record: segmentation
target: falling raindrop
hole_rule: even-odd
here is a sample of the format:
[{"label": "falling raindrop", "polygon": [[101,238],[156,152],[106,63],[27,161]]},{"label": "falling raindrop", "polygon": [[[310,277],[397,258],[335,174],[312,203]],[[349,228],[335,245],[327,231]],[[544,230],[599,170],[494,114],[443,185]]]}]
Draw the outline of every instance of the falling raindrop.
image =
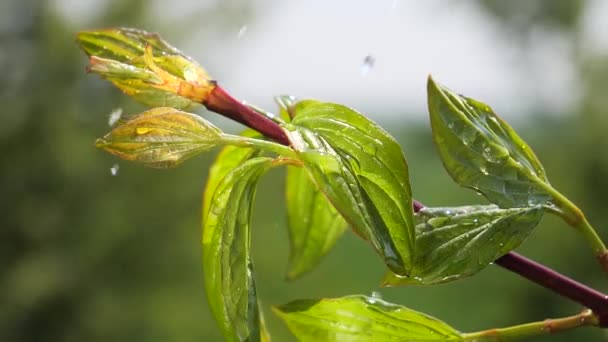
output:
[{"label": "falling raindrop", "polygon": [[115,165],[114,163],[110,169],[110,172],[112,176],[117,176],[118,172],[120,167],[119,164],[115,163]]},{"label": "falling raindrop", "polygon": [[244,36],[248,29],[248,26],[246,25],[242,25],[244,26],[241,26],[237,34],[237,39],[241,39]]},{"label": "falling raindrop", "polygon": [[370,71],[373,67],[375,63],[375,59],[371,54],[369,55],[368,55],[364,58],[363,63],[361,67],[361,76],[366,76]]},{"label": "falling raindrop", "polygon": [[108,124],[109,126],[113,126],[121,117],[123,113],[123,112],[122,108],[115,108],[109,115],[108,120]]}]

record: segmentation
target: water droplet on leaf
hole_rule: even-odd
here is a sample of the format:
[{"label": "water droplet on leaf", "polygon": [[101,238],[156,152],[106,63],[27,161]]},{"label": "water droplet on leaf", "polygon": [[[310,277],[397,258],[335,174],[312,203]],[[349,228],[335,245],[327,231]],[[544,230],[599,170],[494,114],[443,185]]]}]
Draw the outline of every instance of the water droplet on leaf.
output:
[{"label": "water droplet on leaf", "polygon": [[144,135],[153,131],[154,131],[154,128],[141,127],[137,127],[136,129],[136,133],[140,135]]}]

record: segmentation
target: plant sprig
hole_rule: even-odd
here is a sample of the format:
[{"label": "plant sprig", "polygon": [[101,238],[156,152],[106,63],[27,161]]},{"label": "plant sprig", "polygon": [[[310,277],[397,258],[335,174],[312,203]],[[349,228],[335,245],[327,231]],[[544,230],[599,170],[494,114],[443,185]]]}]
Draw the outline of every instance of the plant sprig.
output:
[{"label": "plant sprig", "polygon": [[[227,341],[269,341],[256,293],[254,267],[250,255],[250,216],[258,180],[271,168],[289,165],[286,196],[288,210],[291,253],[287,278],[294,279],[315,267],[348,227],[370,244],[390,270],[384,282],[390,285],[412,284],[429,285],[472,276],[493,262],[589,308],[575,316],[465,334],[434,318],[375,297],[353,296],[334,299],[301,300],[274,308],[298,339],[327,341],[352,340],[396,341],[411,340],[442,341],[510,340],[585,326],[608,327],[608,296],[511,252],[525,240],[546,211],[557,214],[583,234],[604,269],[608,272],[608,251],[582,212],[550,184],[542,165],[529,146],[485,104],[453,92],[428,77],[427,90],[433,136],[443,164],[456,183],[482,193],[493,205],[446,208],[426,208],[412,199],[406,158],[396,140],[369,118],[343,105],[309,100],[299,101],[290,96],[278,96],[279,116],[245,104],[231,96],[200,65],[157,35],[136,29],[116,28],[80,32],[76,39],[90,59],[88,70],[101,76],[138,101],[154,108],[124,120],[95,144],[120,158],[159,168],[173,167],[194,156],[218,146],[223,148],[211,168],[202,206],[202,240],[205,283],[211,310]],[[240,135],[228,135],[200,116],[184,111],[201,106],[250,127]]]}]

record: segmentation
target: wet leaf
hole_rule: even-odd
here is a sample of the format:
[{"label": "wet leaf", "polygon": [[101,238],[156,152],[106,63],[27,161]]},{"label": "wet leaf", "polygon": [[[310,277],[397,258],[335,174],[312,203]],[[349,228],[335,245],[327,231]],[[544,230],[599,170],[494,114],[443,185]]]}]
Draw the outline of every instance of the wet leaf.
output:
[{"label": "wet leaf", "polygon": [[416,241],[417,252],[411,277],[399,277],[389,272],[382,285],[391,286],[409,284],[432,284],[448,282],[475,274],[503,255],[516,248],[524,241],[539,222],[543,214],[543,207],[501,209],[494,205],[485,206],[469,206],[449,208],[423,208],[415,215],[417,236]]},{"label": "wet leaf", "polygon": [[[209,175],[206,183],[203,200],[203,221],[205,220],[208,212],[211,201],[217,186],[225,176],[235,168],[243,163],[245,161],[260,156],[262,152],[258,149],[252,148],[246,148],[238,146],[226,146],[219,153],[209,170]],[[264,138],[261,134],[256,131],[248,129],[239,134],[242,136],[254,138]]]},{"label": "wet leaf", "polygon": [[199,116],[177,110],[173,108],[163,107],[152,109],[128,119],[111,130],[107,135],[97,140],[96,146],[105,150],[123,159],[142,163],[147,166],[159,168],[173,167],[199,153],[211,149],[222,142],[222,132],[216,127]]},{"label": "wet leaf", "polygon": [[362,296],[348,296],[344,298],[312,300],[299,300],[274,308],[274,312],[284,321],[294,335],[301,341],[354,341],[396,342],[413,341],[419,342],[428,341],[462,341],[461,334],[445,323],[434,318],[399,305],[389,303],[379,299]]},{"label": "wet leaf", "polygon": [[88,70],[97,74],[111,82],[124,92],[140,102],[150,106],[169,106],[181,109],[189,109],[198,106],[204,100],[215,85],[203,68],[190,58],[174,47],[170,45],[157,34],[130,28],[112,28],[100,30],[84,31],[78,33],[77,41],[86,54],[90,56],[90,64]]},{"label": "wet leaf", "polygon": [[367,240],[383,258],[388,267],[395,273],[407,275],[412,263],[414,240],[414,228],[411,193],[409,182],[407,165],[400,146],[392,137],[376,124],[357,112],[341,105],[311,101],[302,101],[295,106],[293,126],[288,125],[292,146],[298,153],[314,182],[357,233]]},{"label": "wet leaf", "polygon": [[292,95],[280,95],[274,97],[274,102],[279,106],[280,114],[281,118],[286,122],[290,122],[295,114],[295,106],[297,103],[297,98]]},{"label": "wet leaf", "polygon": [[448,172],[457,183],[480,192],[491,202],[505,208],[512,207],[526,207],[546,204],[552,191],[541,164],[531,149],[516,133],[510,126],[495,114],[489,106],[470,98],[459,95],[436,83],[429,77],[427,89],[428,93],[428,103],[434,139],[443,163]]},{"label": "wet leaf", "polygon": [[250,220],[253,200],[258,179],[273,165],[271,158],[257,157],[243,162],[237,167],[228,172],[217,185],[206,217],[203,221],[203,267],[207,297],[212,312],[217,321],[227,341],[261,341],[260,316],[253,273],[253,266],[250,253]]},{"label": "wet leaf", "polygon": [[289,167],[287,172],[286,189],[287,207],[291,248],[290,258],[287,279],[293,279],[314,268],[336,243],[345,230],[347,225],[345,221],[327,199],[316,187],[311,181],[306,170],[299,167]]}]

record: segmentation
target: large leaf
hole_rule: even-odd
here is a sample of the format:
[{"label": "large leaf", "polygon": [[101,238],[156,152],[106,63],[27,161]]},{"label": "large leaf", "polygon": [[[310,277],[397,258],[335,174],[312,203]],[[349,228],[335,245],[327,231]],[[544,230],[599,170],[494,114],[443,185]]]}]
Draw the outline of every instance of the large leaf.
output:
[{"label": "large leaf", "polygon": [[78,32],[77,41],[86,54],[90,56],[90,62],[88,70],[98,74],[111,82],[124,92],[140,102],[150,106],[169,106],[181,109],[188,109],[198,106],[215,86],[203,68],[190,58],[174,47],[170,45],[157,34],[130,28],[113,28],[107,29]]},{"label": "large leaf", "polygon": [[217,185],[206,216],[203,222],[203,264],[207,298],[213,314],[227,341],[260,341],[260,315],[253,274],[253,267],[250,254],[250,218],[257,181],[273,164],[270,158],[259,157],[245,161],[225,175]]},{"label": "large leaf", "polygon": [[291,251],[287,279],[293,279],[310,270],[318,264],[323,256],[332,248],[337,240],[341,237],[347,226],[346,222],[322,193],[316,187],[311,181],[306,170],[299,167],[289,167],[287,172],[286,187],[287,207],[291,247]]},{"label": "large leaf", "polygon": [[[262,152],[258,149],[252,148],[248,148],[237,146],[226,146],[221,151],[216,158],[209,170],[209,175],[207,179],[203,199],[203,208],[202,213],[204,222],[206,219],[207,215],[213,196],[218,185],[227,174],[247,160],[261,155]],[[261,134],[256,131],[248,129],[239,134],[242,136],[253,138],[264,138]]]},{"label": "large leaf", "polygon": [[199,116],[177,110],[173,108],[162,107],[152,109],[131,118],[116,127],[112,131],[96,141],[96,146],[124,159],[139,162],[151,167],[163,168],[175,166],[187,159],[199,153],[222,143],[222,132],[216,127]]},{"label": "large leaf", "polygon": [[282,318],[294,335],[301,341],[316,341],[333,342],[350,341],[401,342],[414,341],[418,342],[427,341],[463,341],[460,333],[441,321],[434,318],[399,305],[389,303],[379,299],[362,296],[348,296],[343,298],[314,300],[298,300],[274,309],[275,313]]},{"label": "large leaf", "polygon": [[388,267],[395,273],[407,275],[412,263],[414,243],[414,229],[411,193],[408,176],[408,168],[400,146],[387,132],[364,116],[346,107],[335,104],[312,101],[304,101],[297,104],[294,111],[293,126],[289,126],[291,143],[318,187],[354,229],[360,235],[370,242],[375,249],[383,258]]},{"label": "large leaf", "polygon": [[451,177],[459,184],[476,190],[484,195],[489,201],[502,207],[526,207],[546,204],[550,197],[551,188],[541,164],[531,149],[515,132],[511,127],[495,114],[489,106],[470,98],[459,95],[436,83],[429,77],[427,89],[428,93],[428,103],[434,139],[443,163]]},{"label": "large leaf", "polygon": [[411,277],[399,277],[391,273],[385,278],[383,285],[390,286],[406,284],[433,284],[447,282],[475,274],[500,257],[519,246],[527,237],[542,217],[543,207],[501,209],[494,205],[486,206],[469,206],[450,208],[423,208],[415,215],[417,236],[416,242],[417,252]]}]

